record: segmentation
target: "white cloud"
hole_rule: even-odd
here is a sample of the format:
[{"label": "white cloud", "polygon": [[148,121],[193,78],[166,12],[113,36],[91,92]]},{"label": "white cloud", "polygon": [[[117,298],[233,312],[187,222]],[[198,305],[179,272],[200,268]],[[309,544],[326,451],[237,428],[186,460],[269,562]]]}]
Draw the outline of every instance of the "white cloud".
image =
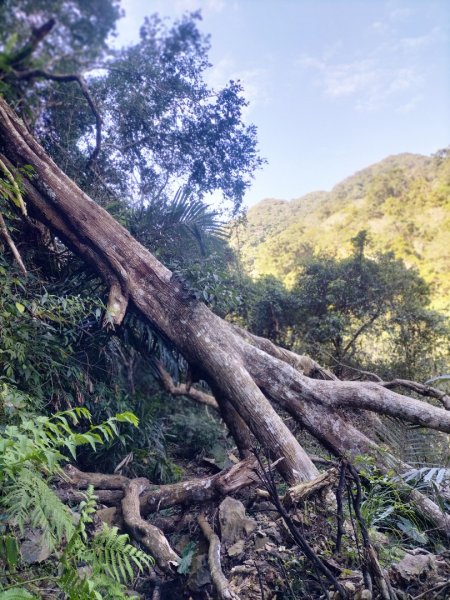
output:
[{"label": "white cloud", "polygon": [[371,26],[374,31],[378,33],[383,34],[387,32],[390,28],[388,24],[384,22],[380,21],[374,21]]},{"label": "white cloud", "polygon": [[248,118],[250,114],[256,105],[265,104],[269,101],[268,81],[269,77],[269,70],[262,68],[239,69],[234,61],[229,58],[223,58],[216,63],[209,71],[207,78],[207,84],[216,89],[224,86],[229,80],[240,81],[243,87],[243,95],[249,105],[244,111],[244,118]]},{"label": "white cloud", "polygon": [[398,42],[393,44],[393,51],[400,50],[407,52],[418,50],[428,46],[446,41],[446,36],[440,27],[435,27],[427,33],[419,36],[407,37],[400,38]]},{"label": "white cloud", "polygon": [[421,103],[423,99],[423,95],[422,94],[418,94],[410,99],[410,100],[401,105],[397,108],[397,112],[400,113],[407,113],[411,112]]},{"label": "white cloud", "polygon": [[406,6],[404,1],[394,0],[389,0],[386,4],[386,10],[388,18],[393,21],[403,21],[414,14],[414,11],[411,5]]},{"label": "white cloud", "polygon": [[423,79],[414,67],[393,66],[389,63],[383,63],[379,58],[372,57],[344,63],[335,63],[326,61],[320,58],[304,55],[297,61],[297,65],[304,69],[309,69],[317,73],[315,84],[320,86],[325,97],[336,100],[346,98],[350,99],[357,110],[366,111],[371,111],[383,108],[391,102],[397,102],[400,96],[416,93],[423,83]]},{"label": "white cloud", "polygon": [[190,11],[194,11],[200,8],[203,14],[214,13],[219,13],[223,11],[226,6],[226,0],[173,0],[174,9],[179,12]]}]

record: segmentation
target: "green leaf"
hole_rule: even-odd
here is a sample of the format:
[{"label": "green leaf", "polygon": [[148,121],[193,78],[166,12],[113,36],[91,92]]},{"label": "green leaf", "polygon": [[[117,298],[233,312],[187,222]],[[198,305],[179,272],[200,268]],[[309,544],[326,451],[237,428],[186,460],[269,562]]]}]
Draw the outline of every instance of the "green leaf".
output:
[{"label": "green leaf", "polygon": [[25,306],[19,302],[15,302],[15,305],[20,314],[24,313],[25,309]]}]

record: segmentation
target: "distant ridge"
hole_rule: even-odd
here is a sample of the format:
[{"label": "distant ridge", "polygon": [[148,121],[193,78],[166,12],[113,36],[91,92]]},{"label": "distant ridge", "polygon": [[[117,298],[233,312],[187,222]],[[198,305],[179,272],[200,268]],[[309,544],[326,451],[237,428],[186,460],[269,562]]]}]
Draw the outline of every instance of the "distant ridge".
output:
[{"label": "distant ridge", "polygon": [[247,213],[247,223],[239,228],[233,239],[234,246],[239,249],[244,268],[253,277],[271,274],[292,285],[299,272],[299,260],[312,254],[331,253],[341,258],[350,252],[350,239],[365,228],[370,236],[367,252],[372,255],[382,252],[392,251],[410,267],[415,267],[431,287],[434,307],[448,312],[450,301],[450,150],[444,150],[431,157],[408,153],[390,156],[358,172],[339,183],[329,192],[313,192],[294,200],[265,199],[250,208]]}]

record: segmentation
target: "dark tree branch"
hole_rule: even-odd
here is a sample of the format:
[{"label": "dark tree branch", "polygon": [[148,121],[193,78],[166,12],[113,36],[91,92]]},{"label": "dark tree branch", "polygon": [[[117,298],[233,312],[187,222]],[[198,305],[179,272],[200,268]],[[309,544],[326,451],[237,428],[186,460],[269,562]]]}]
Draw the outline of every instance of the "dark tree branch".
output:
[{"label": "dark tree branch", "polygon": [[442,403],[446,410],[450,410],[450,396],[441,390],[416,382],[408,380],[399,379],[395,379],[388,382],[380,382],[380,385],[388,389],[392,389],[398,387],[402,387],[415,392],[420,395],[438,399]]},{"label": "dark tree branch", "polygon": [[65,83],[74,82],[78,84],[94,116],[96,124],[96,144],[94,149],[89,158],[88,167],[90,168],[97,158],[101,150],[102,130],[102,119],[100,113],[92,96],[86,81],[81,74],[63,74],[51,73],[43,69],[38,68],[25,71],[15,71],[14,76],[19,80],[29,80],[41,78],[53,81]]},{"label": "dark tree branch", "polygon": [[50,32],[53,28],[56,22],[55,19],[51,18],[38,28],[33,28],[29,41],[25,45],[25,46],[9,59],[8,62],[11,68],[16,69],[20,67],[33,53],[39,44]]}]

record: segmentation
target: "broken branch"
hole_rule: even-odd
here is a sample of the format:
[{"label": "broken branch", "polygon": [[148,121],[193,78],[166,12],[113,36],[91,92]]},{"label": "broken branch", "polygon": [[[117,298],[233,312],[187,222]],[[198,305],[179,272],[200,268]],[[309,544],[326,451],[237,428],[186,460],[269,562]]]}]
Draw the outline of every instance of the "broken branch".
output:
[{"label": "broken branch", "polygon": [[217,592],[219,600],[239,600],[239,596],[231,589],[230,584],[223,572],[221,566],[220,554],[221,552],[221,545],[219,537],[215,534],[206,519],[204,515],[200,514],[197,520],[202,531],[209,544],[208,558],[209,568],[211,573],[211,577]]}]

